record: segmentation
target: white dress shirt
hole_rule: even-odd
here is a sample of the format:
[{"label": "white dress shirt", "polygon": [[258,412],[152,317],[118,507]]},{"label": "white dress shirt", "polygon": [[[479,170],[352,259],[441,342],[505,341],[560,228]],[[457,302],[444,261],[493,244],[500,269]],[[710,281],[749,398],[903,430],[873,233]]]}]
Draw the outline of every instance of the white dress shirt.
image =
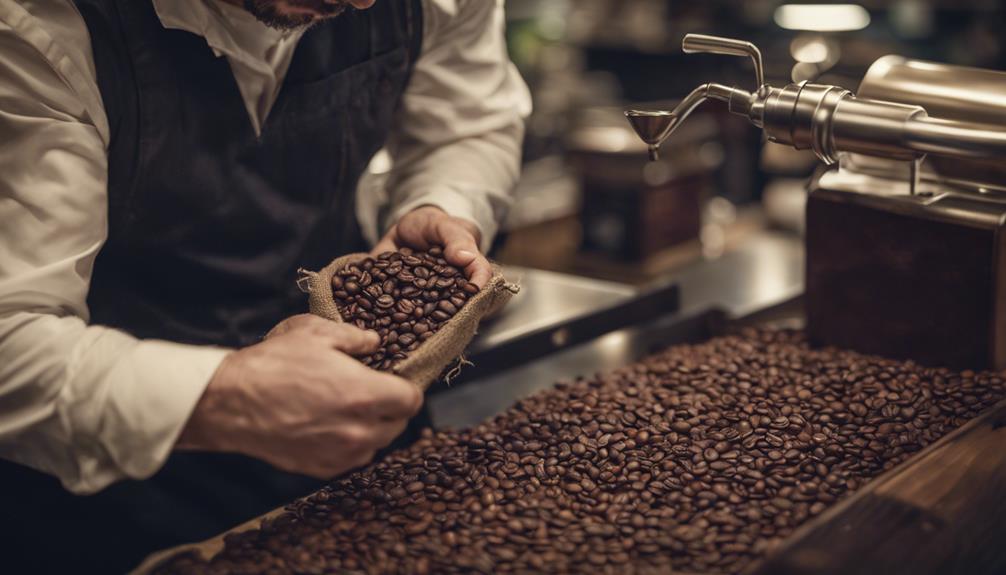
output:
[{"label": "white dress shirt", "polygon": [[[110,133],[98,86],[88,30],[71,0],[0,0],[0,456],[58,476],[67,489],[83,494],[96,491],[121,478],[148,478],[163,464],[213,373],[229,350],[134,338],[123,331],[90,324],[86,300],[94,260],[107,236],[107,151]],[[394,166],[388,175],[384,206],[371,200],[357,216],[372,236],[413,208],[429,203],[479,225],[487,246],[518,175],[523,123],[531,105],[527,90],[506,55],[502,0],[424,0],[424,44],[388,144]],[[217,56],[227,58],[256,131],[262,125],[280,89],[301,31],[283,32],[270,29],[239,8],[212,0],[153,0],[162,25],[201,35]]]}]

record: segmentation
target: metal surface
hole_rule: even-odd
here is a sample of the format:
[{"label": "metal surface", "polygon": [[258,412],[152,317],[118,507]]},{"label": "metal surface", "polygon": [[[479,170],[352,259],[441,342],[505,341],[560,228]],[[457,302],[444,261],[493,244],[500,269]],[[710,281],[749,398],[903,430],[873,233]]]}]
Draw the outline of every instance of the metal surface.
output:
[{"label": "metal surface", "polygon": [[678,121],[678,117],[674,112],[659,110],[654,111],[640,110],[627,110],[625,114],[636,134],[647,144],[650,160],[655,161],[659,160],[659,146],[673,130]]},{"label": "metal surface", "polygon": [[638,290],[629,285],[540,270],[507,265],[503,271],[508,280],[519,284],[521,289],[499,315],[485,323],[469,347],[469,352],[478,353],[503,345],[544,328],[560,325],[572,319],[602,308],[628,301],[637,295]]},{"label": "metal surface", "polygon": [[663,283],[673,282],[681,287],[681,306],[678,312],[663,315],[651,314],[648,319],[635,321],[632,325],[530,362],[512,361],[510,369],[487,377],[475,377],[448,392],[435,395],[428,400],[435,427],[462,427],[475,425],[499,413],[520,398],[549,387],[559,380],[623,366],[659,347],[711,336],[722,318],[746,316],[798,297],[803,291],[803,246],[799,237],[788,234],[766,231],[753,236],[736,249],[718,259],[698,262],[664,279]]},{"label": "metal surface", "polygon": [[[930,116],[948,120],[1006,128],[1006,72],[906,59],[900,56],[890,55],[879,59],[871,66],[859,86],[858,93],[862,97],[923,106]],[[999,160],[967,159],[963,161],[936,156],[927,159],[920,174],[920,184],[928,182],[963,189],[1002,188],[1006,183],[1006,162]],[[894,163],[855,155],[843,162],[852,172],[891,179],[899,177],[902,167]],[[909,136],[919,140],[919,146],[938,145],[948,134],[937,132],[935,139],[922,127]],[[879,188],[875,182],[866,188]]]},{"label": "metal surface", "polygon": [[676,311],[679,307],[679,289],[673,282],[666,281],[642,290],[622,284],[533,269],[510,267],[503,270],[509,280],[518,282],[522,289],[498,316],[486,321],[466,352],[466,359],[470,362],[450,384],[440,381],[429,390],[432,395],[454,390],[470,382],[540,358],[616,330]]},{"label": "metal surface", "polygon": [[962,121],[1002,125],[1006,120],[1006,72],[914,60],[890,54],[875,61],[864,76],[857,92],[860,97],[923,106],[931,116]]}]

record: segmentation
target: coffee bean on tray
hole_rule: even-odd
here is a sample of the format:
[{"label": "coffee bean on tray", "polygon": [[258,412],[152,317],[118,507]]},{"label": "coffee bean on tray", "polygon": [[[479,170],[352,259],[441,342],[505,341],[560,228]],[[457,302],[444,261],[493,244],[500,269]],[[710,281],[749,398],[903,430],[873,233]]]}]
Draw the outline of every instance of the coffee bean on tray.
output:
[{"label": "coffee bean on tray", "polygon": [[[381,346],[379,351],[362,358],[363,363],[376,369],[391,370],[418,346],[417,340],[429,338],[454,316],[479,289],[465,279],[462,271],[444,260],[442,249],[434,248],[426,252],[415,252],[407,248],[394,252],[386,252],[345,267],[332,276],[332,286],[336,305],[345,322],[361,328],[376,331],[381,337]],[[391,350],[396,341],[399,347]]]},{"label": "coffee bean on tray", "polygon": [[163,574],[272,573],[616,573],[649,572],[739,573],[749,568],[800,525],[1006,396],[1002,374],[936,369],[839,350],[809,348],[799,331],[750,330],[698,344],[673,347],[610,373],[564,382],[520,401],[498,417],[468,430],[427,432],[417,443],[361,470],[338,479],[259,528],[228,536],[224,549],[209,561],[181,555],[158,570]]}]

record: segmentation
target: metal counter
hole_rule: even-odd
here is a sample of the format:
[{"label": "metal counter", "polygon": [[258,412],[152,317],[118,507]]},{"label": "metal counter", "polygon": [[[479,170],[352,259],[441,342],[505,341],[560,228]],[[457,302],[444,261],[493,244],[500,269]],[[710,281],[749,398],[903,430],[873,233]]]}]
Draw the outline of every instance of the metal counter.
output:
[{"label": "metal counter", "polygon": [[[499,318],[486,326],[471,347],[474,356],[550,327],[561,329],[566,320],[597,309],[622,304],[624,313],[604,314],[605,324],[613,326],[584,342],[541,357],[548,350],[536,349],[538,358],[528,360],[519,353],[509,354],[509,368],[486,375],[477,369],[465,370],[451,388],[430,397],[428,402],[435,427],[462,427],[475,425],[497,414],[517,400],[552,385],[558,380],[615,368],[632,362],[659,345],[674,342],[674,334],[662,333],[660,342],[650,338],[655,326],[682,330],[680,342],[704,327],[695,323],[708,321],[710,311],[728,317],[746,315],[795,298],[802,293],[804,256],[802,238],[782,232],[765,231],[753,235],[742,245],[717,259],[697,262],[641,290],[622,285],[533,270],[513,270],[513,275],[522,274],[522,294],[515,298]],[[631,308],[632,300],[671,284],[681,289],[678,305],[659,314],[659,300]]]}]

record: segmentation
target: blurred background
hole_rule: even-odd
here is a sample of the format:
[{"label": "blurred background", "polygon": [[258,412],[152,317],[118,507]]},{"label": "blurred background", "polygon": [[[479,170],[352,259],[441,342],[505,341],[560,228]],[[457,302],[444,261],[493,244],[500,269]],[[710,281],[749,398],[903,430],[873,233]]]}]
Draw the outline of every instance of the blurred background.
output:
[{"label": "blurred background", "polygon": [[702,105],[665,144],[660,162],[647,163],[646,150],[621,115],[625,106],[670,106],[702,82],[716,82],[753,89],[756,81],[748,59],[681,53],[681,37],[692,32],[739,38],[755,43],[763,53],[768,83],[779,86],[804,80],[835,84],[855,91],[870,64],[885,54],[1000,70],[1006,69],[1006,10],[999,0],[905,0],[816,5],[768,0],[687,2],[668,0],[507,0],[509,52],[532,90],[535,108],[527,129],[524,176],[494,255],[502,263],[643,284],[769,237],[799,246],[807,179],[819,163],[812,154],[765,142],[761,132],[713,101]]}]

